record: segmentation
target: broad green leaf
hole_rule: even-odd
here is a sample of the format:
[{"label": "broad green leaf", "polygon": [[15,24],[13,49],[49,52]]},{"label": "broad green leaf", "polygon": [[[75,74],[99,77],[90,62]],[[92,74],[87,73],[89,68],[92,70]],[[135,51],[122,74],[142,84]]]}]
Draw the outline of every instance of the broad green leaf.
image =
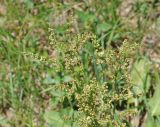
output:
[{"label": "broad green leaf", "polygon": [[73,79],[69,76],[65,76],[63,79],[64,82],[69,82]]},{"label": "broad green leaf", "polygon": [[61,79],[59,76],[54,76],[56,77],[52,78],[51,75],[48,75],[43,81],[44,84],[59,84]]},{"label": "broad green leaf", "polygon": [[157,116],[156,118],[156,122],[155,120],[157,127],[160,127],[157,125],[160,125],[160,116]]},{"label": "broad green leaf", "polygon": [[47,77],[43,80],[44,85],[45,84],[51,84],[56,83],[58,82],[54,79],[53,79],[49,76]]},{"label": "broad green leaf", "polygon": [[53,111],[48,111],[50,112],[46,112],[44,115],[44,117],[46,121],[49,125],[51,125],[55,127],[63,127],[64,122],[61,118],[59,114],[59,112]]},{"label": "broad green leaf", "polygon": [[0,126],[6,127],[10,127],[9,123],[8,122],[5,117],[4,117],[0,115]]},{"label": "broad green leaf", "polygon": [[148,116],[145,122],[144,123],[144,127],[159,127],[157,126],[156,125],[156,124],[153,118],[154,117]]},{"label": "broad green leaf", "polygon": [[155,92],[153,96],[149,101],[150,110],[153,117],[154,116],[159,116],[160,114],[160,79],[158,73],[156,76],[156,85]]},{"label": "broad green leaf", "polygon": [[32,9],[34,6],[34,4],[32,0],[24,0],[24,2],[26,5],[27,9]]},{"label": "broad green leaf", "polygon": [[64,34],[67,29],[68,28],[66,24],[64,25],[56,26],[55,28],[55,32],[59,34]]},{"label": "broad green leaf", "polygon": [[[45,113],[44,117],[46,121],[50,126],[57,127],[71,127],[72,123],[73,125],[76,124],[72,122],[73,113],[74,113],[73,109],[69,108],[65,108],[67,109],[63,109],[58,112],[54,111],[49,111]],[[64,118],[68,117],[67,118],[67,119]]]},{"label": "broad green leaf", "polygon": [[98,24],[97,27],[97,33],[100,34],[100,33],[108,31],[112,26],[110,24],[106,23],[100,23],[102,24]]},{"label": "broad green leaf", "polygon": [[146,58],[142,58],[144,59],[140,59],[140,60],[135,62],[133,66],[133,68],[131,74],[132,83],[134,84],[134,88],[133,88],[135,93],[137,94],[141,94],[148,91],[148,90],[150,86],[150,81],[151,79],[149,75],[148,76],[150,67],[150,61]]},{"label": "broad green leaf", "polygon": [[77,10],[77,15],[78,15],[81,21],[85,23],[92,22],[95,20],[96,20],[96,16],[94,14],[86,12],[78,11]]},{"label": "broad green leaf", "polygon": [[65,93],[64,92],[59,90],[54,90],[54,88],[51,92],[52,95],[56,97],[61,97],[65,95]]}]

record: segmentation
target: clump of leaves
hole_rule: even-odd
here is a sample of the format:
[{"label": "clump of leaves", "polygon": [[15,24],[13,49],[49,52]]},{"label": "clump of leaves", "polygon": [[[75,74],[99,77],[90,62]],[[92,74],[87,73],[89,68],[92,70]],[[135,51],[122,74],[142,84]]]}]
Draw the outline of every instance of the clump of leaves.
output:
[{"label": "clump of leaves", "polygon": [[130,70],[131,64],[135,56],[138,46],[136,43],[130,43],[125,40],[120,47],[115,49],[109,45],[107,48],[102,48],[99,41],[94,34],[90,33],[86,33],[79,35],[66,35],[65,41],[56,34],[53,29],[50,29],[51,34],[50,39],[52,47],[55,52],[55,57],[53,61],[55,70],[56,70],[55,75],[60,77],[62,80],[54,85],[54,91],[61,91],[61,96],[59,98],[57,105],[61,104],[63,107],[57,107],[57,111],[61,111],[61,108],[66,108],[70,107],[78,114],[76,117],[72,114],[71,121],[77,123],[81,126],[90,127],[104,127],[108,126],[125,127],[127,122],[126,119],[127,118],[135,113],[134,109],[129,109],[129,105],[128,100],[133,97],[131,90],[132,88],[132,84],[130,78]]}]

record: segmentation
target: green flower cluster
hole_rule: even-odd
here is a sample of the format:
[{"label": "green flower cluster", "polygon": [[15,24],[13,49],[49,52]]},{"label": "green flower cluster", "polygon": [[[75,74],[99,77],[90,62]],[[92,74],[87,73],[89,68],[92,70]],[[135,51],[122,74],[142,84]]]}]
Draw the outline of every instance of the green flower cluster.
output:
[{"label": "green flower cluster", "polygon": [[[28,55],[35,59],[39,60],[45,63],[45,64],[52,63],[56,72],[61,78],[65,78],[66,75],[68,75],[72,78],[66,82],[62,80],[62,81],[54,86],[55,91],[61,91],[65,94],[59,98],[59,104],[63,105],[65,103],[69,103],[70,107],[74,110],[78,112],[78,116],[75,121],[81,126],[88,127],[107,127],[105,126],[114,127],[125,127],[127,122],[126,119],[137,112],[133,109],[134,110],[129,109],[129,104],[128,100],[134,96],[131,91],[132,87],[132,83],[130,79],[130,72],[131,64],[134,59],[137,48],[138,50],[138,45],[135,43],[130,43],[126,40],[122,43],[120,47],[116,49],[109,45],[105,50],[100,44],[95,35],[92,33],[87,32],[83,34],[66,34],[66,36],[62,38],[54,32],[54,29],[49,29],[50,34],[49,38],[50,42],[50,45],[56,54],[54,60],[47,60],[47,58],[42,57],[37,54],[29,53],[24,52],[25,55]],[[124,108],[123,106],[127,106]]]},{"label": "green flower cluster", "polygon": [[62,98],[61,102],[65,101],[65,98],[74,103],[70,105],[74,110],[74,106],[77,107],[78,114],[78,122],[81,126],[88,127],[107,127],[105,126],[114,127],[125,127],[127,123],[125,119],[132,115],[137,111],[133,110],[125,108],[124,107],[122,111],[118,111],[121,106],[126,104],[129,107],[128,99],[133,98],[133,95],[131,91],[132,85],[130,78],[130,72],[131,64],[135,56],[136,50],[138,49],[138,45],[135,43],[131,44],[125,40],[119,48],[115,49],[110,46],[105,49],[102,48],[99,42],[94,34],[90,33],[86,33],[79,35],[66,36],[67,41],[63,41],[57,38],[57,35],[55,34],[53,29],[50,29],[51,34],[49,38],[51,42],[52,47],[57,53],[55,67],[57,68],[57,72],[62,72],[72,77],[72,81],[56,84],[57,91],[58,90],[64,91],[66,94]]},{"label": "green flower cluster", "polygon": [[30,57],[31,59],[39,61],[43,63],[48,66],[50,65],[54,66],[53,61],[52,59],[47,59],[47,57],[42,56],[37,53],[35,54],[31,52],[22,52],[22,55],[23,53],[26,57]]}]

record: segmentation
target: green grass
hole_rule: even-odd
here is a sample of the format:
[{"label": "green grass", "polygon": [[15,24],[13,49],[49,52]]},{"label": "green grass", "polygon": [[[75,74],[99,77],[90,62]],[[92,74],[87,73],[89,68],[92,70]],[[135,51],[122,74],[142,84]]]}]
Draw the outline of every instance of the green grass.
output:
[{"label": "green grass", "polygon": [[[78,121],[81,120],[82,126],[92,127],[111,126],[116,127],[122,123],[126,123],[126,127],[131,127],[136,123],[133,119],[139,116],[138,122],[141,118],[145,121],[134,127],[140,127],[140,125],[145,123],[144,127],[159,127],[160,123],[160,110],[158,109],[159,103],[159,72],[158,68],[159,62],[154,62],[159,60],[159,57],[154,57],[150,52],[154,53],[159,56],[159,48],[158,43],[160,39],[159,33],[160,21],[159,13],[160,3],[155,0],[150,2],[144,1],[140,1],[134,2],[131,10],[128,14],[120,15],[119,8],[125,3],[120,0],[97,0],[91,1],[67,0],[62,3],[57,0],[49,0],[42,2],[38,0],[14,0],[2,0],[0,3],[0,94],[0,126],[5,127],[78,127]],[[91,96],[86,102],[82,99],[89,97],[84,93],[83,89],[87,89],[88,84],[91,88],[88,94],[98,94],[102,92],[101,96],[108,96],[114,100],[112,106],[111,111],[107,112],[116,121],[113,126],[111,121],[105,125],[102,124],[108,120],[99,119],[98,115],[91,117],[88,113],[93,108],[90,104],[95,100]],[[136,53],[131,57],[130,64],[130,69],[126,69],[118,70],[119,61],[122,65],[126,63],[123,59],[117,58],[115,51],[119,52],[120,48],[126,38],[129,48],[135,42],[140,45],[139,50],[135,49]],[[124,81],[129,79],[130,77],[133,81],[124,86],[125,89],[129,89],[135,96],[127,99],[125,103],[123,99],[114,99],[114,95],[119,92]],[[129,111],[136,108],[138,114],[131,116],[132,122],[127,117],[124,122],[124,118],[121,119],[117,112]],[[97,38],[94,46],[89,39],[82,43],[87,36],[86,32],[94,33]],[[91,106],[88,112],[81,109],[80,115],[78,109],[78,103],[85,103]],[[103,84],[107,83],[110,92],[103,93]],[[54,45],[50,44],[51,41],[49,37],[54,30],[55,35],[52,39],[55,38]],[[66,84],[72,88],[74,84],[78,85],[73,89],[74,93],[65,91],[70,89],[63,84]],[[156,34],[156,39],[153,37],[150,42],[146,39],[148,34],[152,36]],[[80,41],[76,40],[77,34],[81,35],[85,32],[84,39],[82,36]],[[109,51],[113,52],[110,62],[103,60],[108,58],[110,54]],[[96,123],[84,123],[95,117]],[[80,59],[78,66],[73,64],[76,60],[73,57]],[[102,57],[97,53],[101,53],[103,50],[107,55]],[[61,53],[55,62],[56,51]],[[24,52],[36,54],[39,56],[31,55],[25,55]],[[45,57],[46,61],[40,61],[41,56]],[[126,9],[123,6],[121,11],[125,13]],[[82,47],[83,50],[79,53],[79,50],[78,47]],[[132,51],[124,50],[128,55]],[[72,77],[75,77],[76,82],[72,82]],[[53,31],[49,32],[47,28],[52,28]],[[112,67],[112,64],[116,66],[115,71]],[[112,76],[117,77],[112,82]],[[123,75],[128,74],[128,79]],[[102,108],[96,109],[103,112]],[[68,120],[63,117],[68,116]],[[119,58],[123,58],[122,54]],[[65,60],[67,61],[64,67]],[[60,86],[64,88],[59,89]],[[123,77],[125,80],[121,80]],[[53,63],[57,66],[52,65]]]}]

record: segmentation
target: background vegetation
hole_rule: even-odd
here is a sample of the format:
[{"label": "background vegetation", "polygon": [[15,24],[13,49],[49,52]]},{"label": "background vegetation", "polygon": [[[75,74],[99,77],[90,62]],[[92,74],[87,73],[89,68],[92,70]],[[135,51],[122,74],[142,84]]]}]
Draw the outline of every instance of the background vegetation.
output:
[{"label": "background vegetation", "polygon": [[160,127],[160,67],[160,4],[159,0],[0,0],[0,94],[0,127],[84,127]]}]

